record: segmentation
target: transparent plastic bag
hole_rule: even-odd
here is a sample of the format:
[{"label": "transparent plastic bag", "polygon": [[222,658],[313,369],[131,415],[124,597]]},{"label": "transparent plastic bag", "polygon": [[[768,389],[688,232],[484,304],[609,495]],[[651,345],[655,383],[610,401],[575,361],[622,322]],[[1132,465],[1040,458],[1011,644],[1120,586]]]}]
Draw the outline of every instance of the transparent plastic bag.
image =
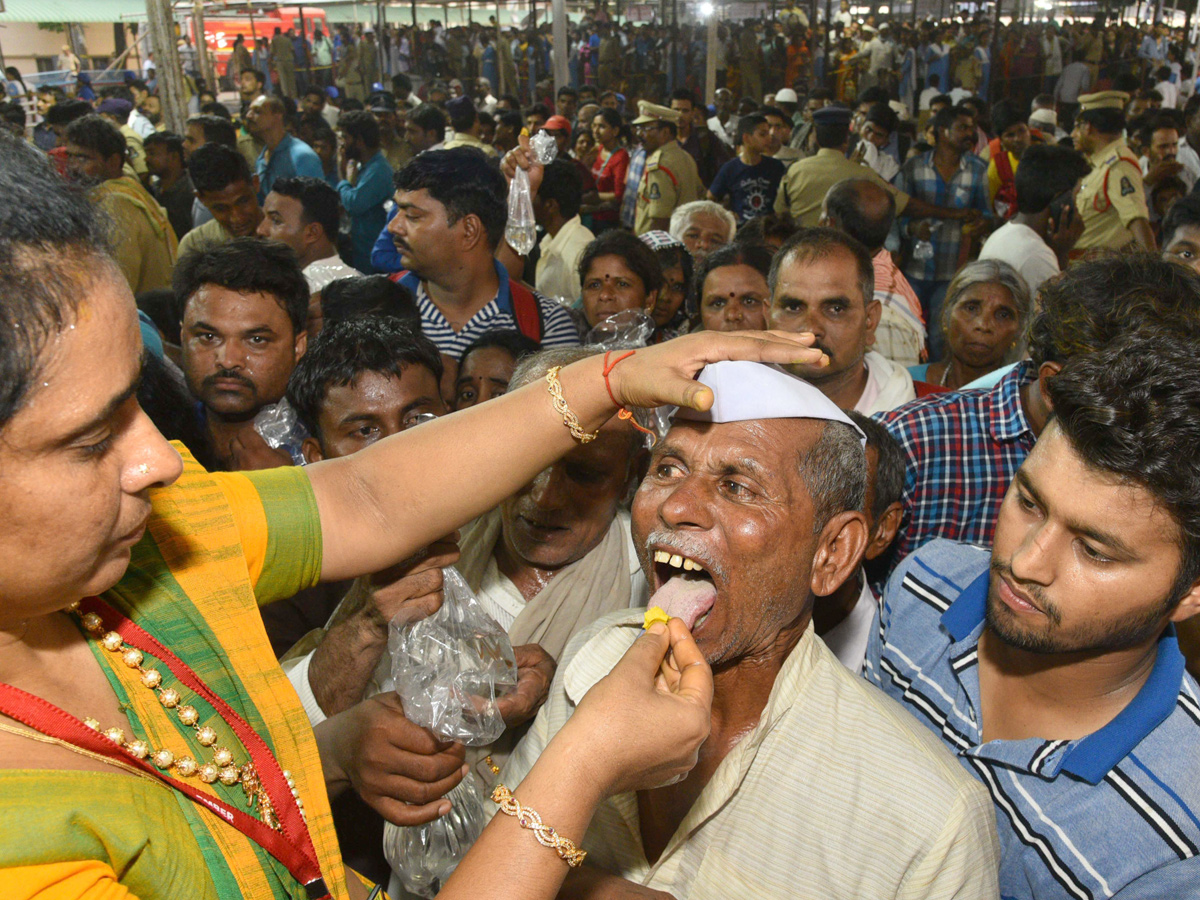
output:
[{"label": "transparent plastic bag", "polygon": [[[392,680],[408,719],[446,739],[472,746],[485,746],[497,740],[505,727],[496,702],[516,689],[517,675],[514,652],[506,632],[488,616],[460,574],[453,568],[444,569],[443,605],[435,615],[413,622],[398,617],[390,624],[389,643],[392,665]],[[447,795],[452,807],[450,814],[424,826],[399,827],[387,824],[384,835],[384,854],[406,891],[433,898],[484,827],[483,798],[474,777],[470,775]]]},{"label": "transparent plastic bag", "polygon": [[[925,261],[934,258],[935,250],[931,240],[918,238],[914,243],[912,253],[913,260]],[[940,222],[932,222],[930,229],[930,236],[936,235],[940,229]]]},{"label": "transparent plastic bag", "polygon": [[304,466],[305,462],[300,449],[304,439],[310,436],[300,421],[296,412],[286,399],[281,399],[277,403],[262,407],[252,423],[255,429],[267,445],[273,449],[284,449],[290,454],[295,464]]},{"label": "transparent plastic bag", "polygon": [[451,811],[442,818],[423,826],[400,827],[386,823],[383,842],[385,857],[406,892],[426,898],[434,898],[478,837],[486,823],[483,807],[484,798],[475,778],[470,774],[446,795],[451,804]]},{"label": "transparent plastic bag", "polygon": [[392,621],[389,638],[393,680],[408,719],[448,740],[472,746],[485,746],[495,741],[505,728],[495,702],[516,688],[517,674],[515,657],[507,634],[484,610],[461,575],[453,568],[444,569],[443,605],[436,614],[414,622]]},{"label": "transparent plastic bag", "polygon": [[[520,256],[527,256],[533,249],[536,239],[536,227],[529,179],[524,169],[518,167],[510,186],[508,198],[508,211],[505,232],[506,241]],[[542,131],[530,137],[530,147],[535,160],[545,166],[555,159],[557,152],[557,145],[552,135]]]},{"label": "transparent plastic bag", "polygon": [[606,318],[591,329],[584,340],[586,345],[605,350],[632,349],[647,346],[656,326],[652,318],[640,310],[623,310]]},{"label": "transparent plastic bag", "polygon": [[[653,318],[640,310],[623,310],[608,317],[591,329],[586,336],[584,344],[599,350],[613,352],[636,349],[648,346],[656,328]],[[665,435],[670,426],[669,416],[672,407],[636,408],[631,410],[635,420],[641,426],[654,432],[653,438],[647,434],[647,445],[651,446]]]}]

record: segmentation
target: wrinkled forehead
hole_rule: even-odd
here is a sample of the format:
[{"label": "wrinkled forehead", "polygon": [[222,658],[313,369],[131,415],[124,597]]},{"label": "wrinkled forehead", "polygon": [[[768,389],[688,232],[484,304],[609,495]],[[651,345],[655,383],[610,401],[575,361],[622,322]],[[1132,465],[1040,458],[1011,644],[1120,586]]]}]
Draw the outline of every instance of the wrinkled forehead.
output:
[{"label": "wrinkled forehead", "polygon": [[717,233],[723,236],[729,233],[728,223],[717,215],[706,211],[698,211],[690,214],[685,222],[685,230],[694,228]]},{"label": "wrinkled forehead", "polygon": [[625,422],[614,417],[598,430],[597,437],[586,444],[577,445],[564,456],[546,468],[544,472],[563,470],[570,476],[581,469],[594,476],[598,475],[605,479],[619,475],[623,480],[630,472],[630,465],[636,454],[643,450],[645,446],[640,434]]},{"label": "wrinkled forehead", "polygon": [[824,421],[801,418],[761,418],[732,422],[715,423],[676,418],[667,433],[653,448],[655,459],[670,455],[677,456],[690,467],[701,469],[740,471],[777,481],[799,478],[799,471],[794,463],[803,457],[819,440],[825,428]]},{"label": "wrinkled forehead", "polygon": [[793,296],[805,298],[843,295],[857,299],[864,299],[860,274],[856,260],[849,250],[840,246],[818,249],[796,246],[779,265],[775,288],[775,296]]}]

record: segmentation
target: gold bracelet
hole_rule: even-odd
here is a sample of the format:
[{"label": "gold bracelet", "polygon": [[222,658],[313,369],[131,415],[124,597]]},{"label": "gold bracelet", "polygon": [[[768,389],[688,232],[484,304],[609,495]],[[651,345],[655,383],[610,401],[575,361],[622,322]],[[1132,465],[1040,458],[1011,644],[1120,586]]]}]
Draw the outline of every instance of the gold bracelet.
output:
[{"label": "gold bracelet", "polygon": [[542,823],[540,815],[532,809],[521,805],[504,784],[498,783],[494,788],[491,799],[500,806],[500,812],[516,818],[520,827],[532,830],[537,841],[542,845],[553,850],[573,869],[581,866],[587,855],[586,851],[579,850],[572,841],[558,834],[555,829]]},{"label": "gold bracelet", "polygon": [[552,398],[554,408],[562,418],[564,426],[568,428],[572,436],[582,444],[588,443],[596,438],[599,434],[585,432],[576,414],[567,405],[558,376],[561,366],[554,366],[547,371],[545,378],[548,390]]}]

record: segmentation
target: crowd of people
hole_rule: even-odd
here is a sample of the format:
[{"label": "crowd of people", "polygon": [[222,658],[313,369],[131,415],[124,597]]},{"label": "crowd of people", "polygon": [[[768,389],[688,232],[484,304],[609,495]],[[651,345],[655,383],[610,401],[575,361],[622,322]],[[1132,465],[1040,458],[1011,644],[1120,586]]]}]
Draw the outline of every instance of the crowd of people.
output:
[{"label": "crowd of people", "polygon": [[[571,84],[549,85],[548,27],[493,47],[494,27],[368,30],[234,47],[226,103],[198,81],[183,134],[165,131],[153,72],[89,99],[47,90],[5,106],[0,145],[0,492],[10,520],[0,584],[0,879],[20,897],[366,897],[375,883],[407,896],[382,853],[384,824],[412,828],[449,814],[455,786],[475,780],[492,818],[439,897],[1187,898],[1200,879],[1200,478],[1194,452],[1200,429],[1200,201],[1200,110],[1192,51],[1163,26],[855,21],[844,2],[828,33],[796,7],[771,20],[721,24],[716,92],[702,97],[703,32],[614,23],[600,12],[571,27]],[[488,747],[465,748],[412,723],[389,684],[389,624],[434,615],[451,565],[513,645],[518,687],[498,702],[506,732]],[[555,145],[554,161],[540,162],[530,140]],[[511,212],[526,203],[535,231]]]}]

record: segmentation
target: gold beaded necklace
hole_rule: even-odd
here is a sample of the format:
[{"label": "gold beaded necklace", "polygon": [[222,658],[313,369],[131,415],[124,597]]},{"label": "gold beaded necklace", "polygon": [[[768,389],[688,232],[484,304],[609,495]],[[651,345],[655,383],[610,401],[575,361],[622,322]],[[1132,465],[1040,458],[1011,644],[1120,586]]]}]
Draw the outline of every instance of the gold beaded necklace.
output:
[{"label": "gold beaded necklace", "polygon": [[[145,657],[141,650],[126,644],[119,633],[105,630],[102,618],[94,612],[78,614],[84,629],[102,648],[120,658],[124,665],[139,672],[142,686],[156,693],[163,708],[175,710],[179,722],[195,730],[197,742],[212,750],[211,762],[201,763],[188,754],[177,755],[167,748],[152,749],[147,742],[135,737],[127,741],[124,729],[115,726],[105,729],[93,717],[84,717],[83,723],[123,748],[137,759],[149,759],[158,768],[186,779],[195,777],[205,784],[221,783],[230,787],[240,783],[249,806],[255,808],[260,819],[273,830],[280,830],[280,825],[275,810],[252,762],[236,766],[233,751],[217,745],[218,735],[212,727],[199,724],[199,713],[194,706],[182,703],[180,692],[174,688],[164,687],[161,672],[145,665]],[[306,819],[303,802],[300,798],[293,777],[286,769],[283,773],[287,785],[296,801],[302,819]]]}]

